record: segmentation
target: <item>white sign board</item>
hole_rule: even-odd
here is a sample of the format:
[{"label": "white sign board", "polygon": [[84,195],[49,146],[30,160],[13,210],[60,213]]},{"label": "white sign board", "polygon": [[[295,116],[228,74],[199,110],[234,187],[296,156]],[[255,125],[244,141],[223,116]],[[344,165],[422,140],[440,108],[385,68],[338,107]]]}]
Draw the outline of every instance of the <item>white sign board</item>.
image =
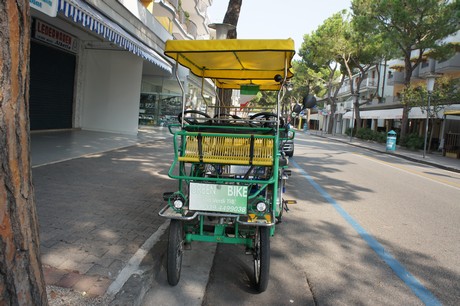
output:
[{"label": "white sign board", "polygon": [[78,39],[75,37],[42,21],[36,18],[35,23],[35,27],[34,38],[41,40],[58,47],[77,54],[78,48]]},{"label": "white sign board", "polygon": [[47,15],[52,17],[56,17],[57,13],[58,5],[58,0],[29,0],[30,4],[30,7],[35,9]]},{"label": "white sign board", "polygon": [[247,213],[248,186],[217,184],[212,184],[198,183],[190,182],[190,189],[189,206],[190,210],[210,211],[243,214]]}]

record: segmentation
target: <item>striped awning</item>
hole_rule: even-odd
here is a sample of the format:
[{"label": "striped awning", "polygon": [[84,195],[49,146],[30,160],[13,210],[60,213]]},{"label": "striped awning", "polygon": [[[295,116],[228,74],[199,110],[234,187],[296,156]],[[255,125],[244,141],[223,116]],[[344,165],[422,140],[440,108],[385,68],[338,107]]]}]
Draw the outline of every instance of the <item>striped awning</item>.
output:
[{"label": "striped awning", "polygon": [[[403,112],[403,108],[397,108],[395,109],[384,109],[380,110],[360,111],[360,115],[361,119],[391,119],[398,120],[402,119]],[[419,107],[412,107],[409,112],[409,119],[425,119],[427,116],[426,110]],[[342,119],[351,119],[352,115],[351,111],[350,111],[343,115]],[[438,118],[442,117],[442,111],[438,111]],[[433,112],[433,107],[432,110]]]},{"label": "striped awning", "polygon": [[91,31],[126,50],[131,52],[154,64],[172,74],[172,65],[149,47],[127,32],[117,24],[83,1],[79,0],[59,0],[58,11],[75,22],[80,24]]},{"label": "striped awning", "polygon": [[[360,115],[361,119],[401,119],[402,117],[402,107],[397,109],[373,110],[371,111],[360,111]],[[342,118],[345,119],[351,119],[352,117],[352,113],[353,112],[349,111],[348,112],[344,114]]]}]

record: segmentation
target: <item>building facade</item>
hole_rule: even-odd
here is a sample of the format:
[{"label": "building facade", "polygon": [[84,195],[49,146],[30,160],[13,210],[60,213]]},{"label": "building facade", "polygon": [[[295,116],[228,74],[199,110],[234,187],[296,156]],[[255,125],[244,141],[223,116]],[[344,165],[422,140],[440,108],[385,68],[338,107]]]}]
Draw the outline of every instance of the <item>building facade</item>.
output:
[{"label": "building facade", "polygon": [[[365,75],[358,93],[362,123],[359,128],[369,128],[375,131],[387,132],[391,130],[400,130],[403,108],[401,101],[401,94],[404,89],[404,62],[400,60],[392,60],[387,62],[383,62],[369,70]],[[429,120],[430,124],[429,130],[434,132],[431,150],[442,150],[444,154],[460,158],[460,101],[451,101],[449,105],[444,105],[441,110],[438,110],[434,120]],[[414,85],[426,86],[426,78],[430,75],[440,76],[444,75],[456,79],[460,78],[460,53],[457,48],[455,55],[446,60],[440,61],[428,57],[414,70],[411,81]],[[356,121],[354,117],[353,102],[355,98],[352,94],[350,82],[356,82],[360,76],[356,73],[351,80],[347,78],[339,90],[335,114],[325,113],[323,117],[334,116],[334,133],[343,134],[350,128],[354,126]],[[425,132],[425,125],[427,116],[426,107],[411,107],[409,114],[409,133],[414,133],[423,136]],[[460,43],[460,31],[445,40],[449,42]],[[323,121],[327,123],[328,119]]]},{"label": "building facade", "polygon": [[[165,43],[168,39],[200,39],[209,38],[208,19],[206,15],[207,7],[212,4],[212,0],[154,1],[120,0],[51,0],[44,1],[34,0],[31,6],[32,26],[30,65],[30,122],[32,131],[43,130],[80,129],[131,134],[136,134],[140,125],[160,125],[174,117],[181,108],[182,94],[176,78],[176,66],[163,55]],[[196,95],[196,83],[201,84],[183,68],[177,66],[177,75],[186,89],[186,98],[198,104],[207,96],[212,101],[213,88],[206,85],[206,94]],[[54,14],[40,8],[49,4],[55,6]]]}]

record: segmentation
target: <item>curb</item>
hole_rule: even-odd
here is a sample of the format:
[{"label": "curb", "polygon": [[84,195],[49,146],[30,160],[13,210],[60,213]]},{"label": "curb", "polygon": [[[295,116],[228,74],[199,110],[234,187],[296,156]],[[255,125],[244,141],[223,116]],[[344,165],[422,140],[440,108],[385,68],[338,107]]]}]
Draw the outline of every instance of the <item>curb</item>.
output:
[{"label": "curb", "polygon": [[392,152],[388,152],[358,144],[340,140],[340,139],[335,138],[331,138],[326,136],[310,134],[310,135],[335,141],[362,148],[370,150],[376,152],[390,155],[394,156],[411,161],[431,166],[445,170],[453,172],[460,173],[460,169],[438,164],[436,163],[423,160],[415,158],[401,154]]},{"label": "curb", "polygon": [[140,264],[139,271],[129,277],[129,278],[111,301],[109,305],[112,306],[140,306],[142,303],[147,293],[152,287],[158,277],[158,273],[162,272],[161,266],[164,264],[165,260],[168,238],[168,231],[165,231],[157,242],[149,251]]}]

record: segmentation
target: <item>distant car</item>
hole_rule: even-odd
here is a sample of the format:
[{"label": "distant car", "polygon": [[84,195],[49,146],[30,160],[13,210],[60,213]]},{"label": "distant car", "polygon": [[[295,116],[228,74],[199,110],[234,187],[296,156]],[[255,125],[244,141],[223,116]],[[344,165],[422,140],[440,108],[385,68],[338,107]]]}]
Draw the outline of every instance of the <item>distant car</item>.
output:
[{"label": "distant car", "polygon": [[286,155],[286,156],[293,157],[294,151],[294,140],[284,140],[281,142],[282,150]]}]

